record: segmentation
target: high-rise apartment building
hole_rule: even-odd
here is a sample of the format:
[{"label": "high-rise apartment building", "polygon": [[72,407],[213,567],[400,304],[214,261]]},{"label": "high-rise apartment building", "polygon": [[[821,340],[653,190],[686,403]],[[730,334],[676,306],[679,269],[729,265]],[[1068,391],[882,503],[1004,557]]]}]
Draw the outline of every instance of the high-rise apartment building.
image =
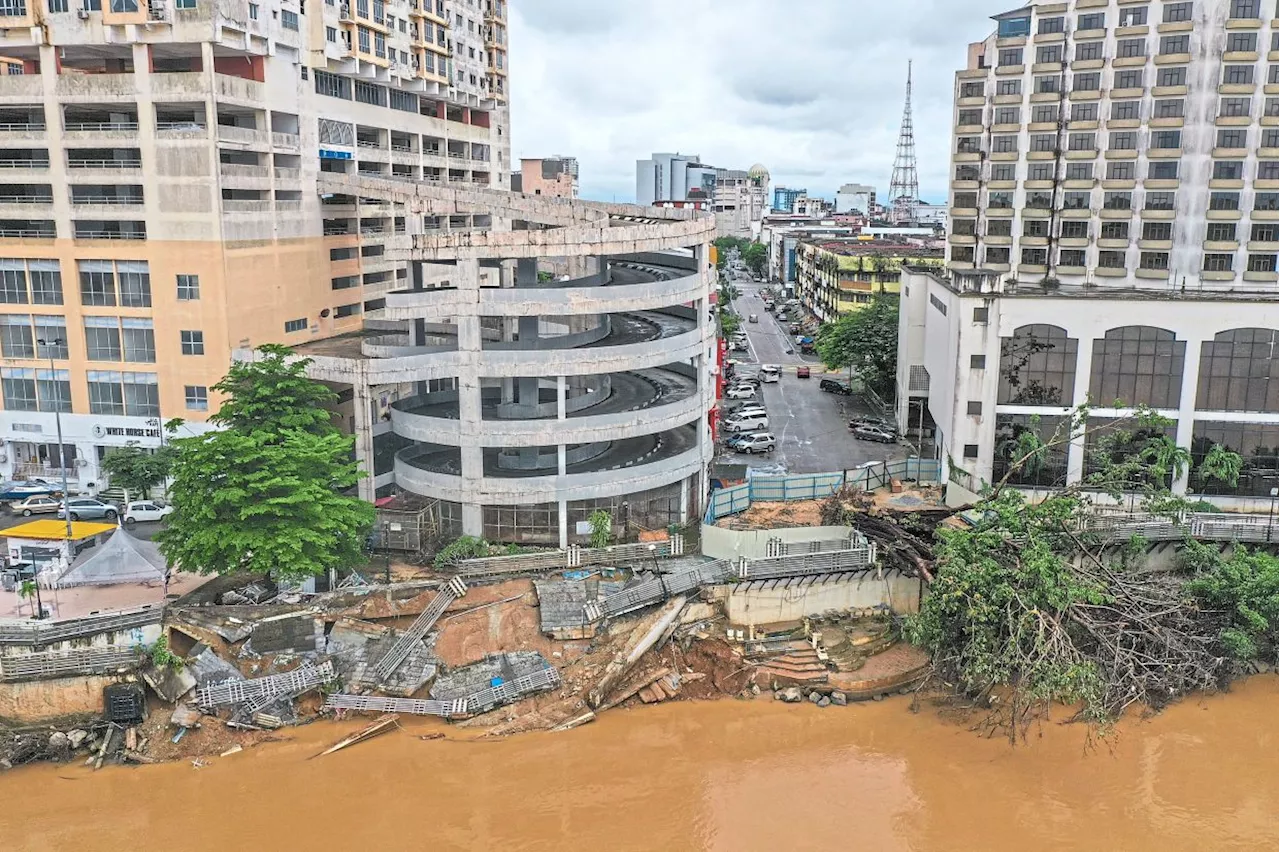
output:
[{"label": "high-rise apartment building", "polygon": [[[1276,3],[1272,0],[1184,0],[1141,3],[1122,0],[1036,1],[996,17],[996,32],[968,49],[968,67],[956,74],[947,275],[904,273],[900,322],[898,417],[952,469],[951,481],[972,490],[1004,476],[1015,436],[1031,428],[1048,436],[1078,404],[1154,407],[1175,422],[1170,435],[1192,451],[1193,465],[1174,482],[1175,490],[1214,495],[1227,506],[1268,502],[1277,482],[1277,327],[1277,254],[1280,229]],[[1035,471],[1024,471],[1014,483],[1028,487],[1078,481],[1092,465],[1088,439],[1057,447]],[[1199,476],[1198,464],[1215,444],[1240,452],[1247,465],[1235,487]]]},{"label": "high-rise apartment building", "polygon": [[692,190],[700,190],[705,198],[711,198],[716,190],[716,168],[702,163],[699,155],[684,155],[677,153],[655,153],[650,158],[636,161],[636,203],[640,205],[651,205],[657,201],[687,201]]},{"label": "high-rise apartment building", "polygon": [[779,213],[793,213],[796,200],[807,195],[807,190],[802,188],[792,188],[780,186],[774,188],[773,193],[772,212]]},{"label": "high-rise apartment building", "polygon": [[[382,309],[385,293],[408,280],[408,266],[397,249],[425,226],[418,215],[371,196],[342,192],[342,179],[363,176],[503,188],[510,172],[507,120],[506,4],[500,0],[327,0],[306,4],[290,0],[19,0],[0,9],[0,54],[21,61],[25,74],[0,78],[0,476],[58,475],[54,412],[60,412],[68,474],[81,488],[103,484],[98,463],[107,450],[131,442],[156,446],[162,420],[181,416],[196,430],[220,402],[210,389],[227,370],[233,349],[273,342],[294,346],[358,330]],[[444,230],[475,227],[488,218],[475,212],[439,223]]]},{"label": "high-rise apartment building", "polygon": [[511,189],[533,195],[545,195],[553,197],[572,198],[578,197],[578,160],[572,157],[555,156],[542,158],[521,158],[520,163],[520,170],[512,175]]}]

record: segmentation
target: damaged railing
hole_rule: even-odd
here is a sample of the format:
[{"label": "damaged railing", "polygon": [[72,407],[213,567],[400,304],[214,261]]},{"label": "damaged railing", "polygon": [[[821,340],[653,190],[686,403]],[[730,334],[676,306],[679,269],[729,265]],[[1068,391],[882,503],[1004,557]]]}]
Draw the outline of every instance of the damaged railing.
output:
[{"label": "damaged railing", "polygon": [[459,698],[447,700],[429,699],[413,699],[334,693],[326,697],[325,709],[365,712],[390,712],[458,718],[475,715],[554,687],[560,683],[559,671],[553,667],[547,667]]},{"label": "damaged railing", "polygon": [[6,682],[109,673],[138,666],[143,656],[141,650],[136,647],[108,646],[104,647],[79,648],[66,651],[49,651],[0,657],[0,682]]},{"label": "damaged railing", "polygon": [[661,541],[617,545],[601,548],[585,548],[574,544],[563,550],[461,560],[450,567],[464,577],[490,576],[576,569],[588,565],[601,565],[614,566],[685,555],[685,544],[683,536],[677,535]]},{"label": "damaged railing", "polygon": [[164,612],[163,607],[145,608],[101,613],[81,618],[44,622],[25,621],[0,623],[0,645],[20,645],[35,646],[46,645],[81,637],[132,629],[161,622]]},{"label": "damaged railing", "polygon": [[1234,541],[1254,543],[1276,543],[1280,527],[1275,515],[1234,515],[1223,513],[1190,513],[1177,519],[1145,513],[1112,513],[1101,509],[1085,516],[1082,530],[1103,536],[1109,542],[1120,542],[1138,534],[1149,541],[1168,541],[1188,538],[1212,541]]},{"label": "damaged railing", "polygon": [[605,616],[614,617],[660,602],[672,596],[686,592],[701,586],[724,582],[734,575],[733,566],[726,560],[716,560],[678,571],[668,573],[641,582],[608,596],[599,604],[586,604],[585,611],[587,621],[595,621]]},{"label": "damaged railing", "polygon": [[374,669],[379,682],[386,681],[405,661],[450,604],[467,593],[467,587],[459,577],[454,577],[440,591],[409,628],[377,662]]},{"label": "damaged railing", "polygon": [[317,666],[307,664],[291,672],[244,680],[231,679],[205,685],[197,689],[197,703],[204,708],[212,708],[252,702],[265,697],[272,700],[289,695],[295,695],[317,687],[334,679],[335,674],[332,662],[326,661]]}]

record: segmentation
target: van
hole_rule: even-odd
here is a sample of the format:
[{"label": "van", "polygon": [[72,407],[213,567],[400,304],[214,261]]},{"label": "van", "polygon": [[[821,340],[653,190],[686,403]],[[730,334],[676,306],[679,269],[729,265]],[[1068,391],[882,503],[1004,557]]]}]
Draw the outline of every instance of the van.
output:
[{"label": "van", "polygon": [[775,383],[780,381],[780,367],[771,365],[762,366],[758,374],[760,381],[764,383]]},{"label": "van", "polygon": [[731,416],[724,421],[725,432],[734,433],[749,432],[769,429],[769,420],[766,414],[747,413],[742,416]]}]

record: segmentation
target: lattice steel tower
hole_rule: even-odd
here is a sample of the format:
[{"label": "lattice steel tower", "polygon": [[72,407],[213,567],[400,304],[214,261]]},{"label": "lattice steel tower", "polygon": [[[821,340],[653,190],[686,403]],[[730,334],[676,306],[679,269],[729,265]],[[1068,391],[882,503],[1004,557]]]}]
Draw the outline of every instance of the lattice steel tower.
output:
[{"label": "lattice steel tower", "polygon": [[917,209],[919,192],[911,104],[911,61],[909,60],[905,102],[893,168],[888,199],[890,221],[895,224],[915,223],[917,219]]}]

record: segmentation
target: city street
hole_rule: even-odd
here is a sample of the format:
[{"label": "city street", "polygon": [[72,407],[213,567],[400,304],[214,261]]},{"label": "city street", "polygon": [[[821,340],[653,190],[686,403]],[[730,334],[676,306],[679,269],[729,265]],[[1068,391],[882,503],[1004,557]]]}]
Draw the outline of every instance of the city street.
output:
[{"label": "city street", "polygon": [[[870,413],[856,396],[845,396],[821,392],[818,385],[825,373],[817,356],[802,356],[793,342],[794,337],[766,310],[758,292],[765,286],[746,280],[732,281],[741,294],[732,302],[733,310],[742,317],[742,326],[748,337],[748,351],[733,354],[743,365],[777,364],[782,366],[782,379],[778,383],[762,384],[756,399],[764,404],[769,414],[770,430],[777,439],[778,447],[772,454],[749,455],[726,452],[719,458],[730,463],[744,463],[760,473],[813,473],[847,469],[869,462],[907,456],[909,450],[904,444],[892,445],[854,439],[847,426],[848,419],[856,415]],[[802,365],[811,367],[812,375],[810,379],[797,379],[795,369]],[[738,403],[726,400],[721,403],[726,409]],[[747,322],[751,314],[757,315],[759,323]]]}]

